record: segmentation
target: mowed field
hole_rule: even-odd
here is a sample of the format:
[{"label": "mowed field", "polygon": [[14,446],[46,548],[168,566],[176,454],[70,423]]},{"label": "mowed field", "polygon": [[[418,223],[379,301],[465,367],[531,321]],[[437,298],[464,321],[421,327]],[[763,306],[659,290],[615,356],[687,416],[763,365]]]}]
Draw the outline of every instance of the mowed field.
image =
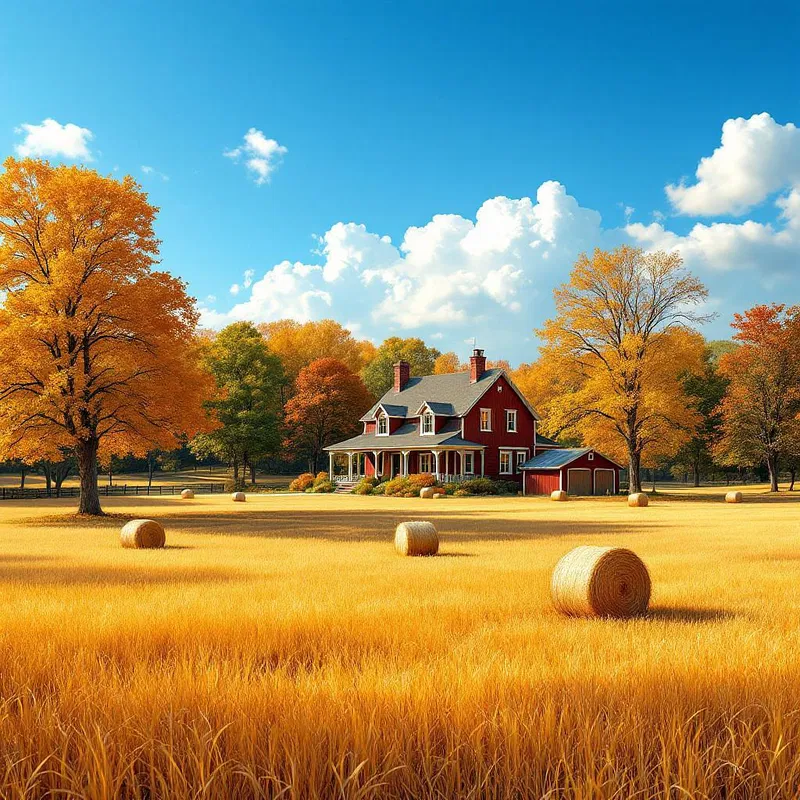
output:
[{"label": "mowed field", "polygon": [[[0,508],[0,797],[279,798],[534,798],[720,798],[795,797],[800,791],[800,496],[762,497],[754,487],[741,505],[725,505],[719,490],[655,501],[647,509],[629,509],[622,498],[584,499],[561,504],[530,498],[451,498],[435,501],[346,496],[250,496],[244,505],[221,496],[108,499],[105,510],[118,516],[90,524],[69,516],[75,501],[14,502]],[[649,617],[633,621],[566,619],[551,610],[549,576],[560,555],[582,543],[629,546],[643,558],[652,573],[653,593]],[[441,539],[440,556],[402,559],[391,547],[396,522],[419,518],[435,520]],[[122,550],[118,529],[131,516],[158,518],[167,527],[167,548],[159,551]]]}]

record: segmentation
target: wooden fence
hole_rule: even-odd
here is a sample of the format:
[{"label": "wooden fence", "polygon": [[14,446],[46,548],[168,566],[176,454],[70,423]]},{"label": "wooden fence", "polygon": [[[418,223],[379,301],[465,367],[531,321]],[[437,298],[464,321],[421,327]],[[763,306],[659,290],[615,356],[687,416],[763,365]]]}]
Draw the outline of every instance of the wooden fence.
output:
[{"label": "wooden fence", "polygon": [[[100,496],[128,496],[173,495],[178,494],[185,489],[190,489],[197,493],[221,493],[225,491],[225,484],[217,482],[192,483],[164,485],[158,484],[150,486],[144,485],[126,485],[98,486]],[[80,496],[80,488],[75,486],[63,487],[59,490],[42,488],[0,488],[0,500],[28,500],[52,498],[76,498]]]}]

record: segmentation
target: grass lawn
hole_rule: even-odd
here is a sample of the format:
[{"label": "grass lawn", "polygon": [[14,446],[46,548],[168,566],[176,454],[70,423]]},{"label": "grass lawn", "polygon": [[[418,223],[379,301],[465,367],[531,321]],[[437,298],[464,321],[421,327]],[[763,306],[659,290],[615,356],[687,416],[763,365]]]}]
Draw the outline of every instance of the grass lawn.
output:
[{"label": "grass lawn", "polygon": [[[628,509],[623,498],[586,499],[560,504],[532,498],[451,498],[435,501],[346,496],[249,496],[245,505],[220,496],[108,499],[103,505],[116,516],[91,524],[69,516],[75,501],[3,502],[0,519],[0,796],[300,798],[607,797],[794,797],[800,787],[800,496],[765,497],[749,486],[741,506],[721,503],[722,488],[653,501],[647,509]],[[581,543],[622,545],[636,550],[651,570],[653,593],[649,618],[626,622],[561,618],[550,608],[549,576],[560,555]],[[390,543],[397,521],[421,518],[435,521],[442,537],[438,558],[399,558]],[[128,516],[159,518],[166,526],[168,547],[161,551],[122,550],[117,533]]]}]

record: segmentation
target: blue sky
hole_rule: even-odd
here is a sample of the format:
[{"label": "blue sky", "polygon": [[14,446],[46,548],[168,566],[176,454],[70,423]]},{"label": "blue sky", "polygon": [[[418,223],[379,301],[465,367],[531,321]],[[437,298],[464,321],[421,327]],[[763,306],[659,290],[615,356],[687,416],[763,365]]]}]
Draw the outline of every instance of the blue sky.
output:
[{"label": "blue sky", "polygon": [[491,356],[521,362],[536,356],[534,329],[552,310],[552,292],[582,250],[628,241],[649,248],[679,248],[688,266],[707,282],[718,321],[706,327],[707,336],[726,336],[731,313],[759,301],[800,302],[800,122],[800,11],[795,3],[754,4],[438,3],[42,3],[6,7],[0,51],[0,151],[87,162],[105,174],[134,174],[160,209],[163,267],[185,279],[214,327],[236,319],[335,318],[377,342],[389,335],[421,335],[433,345],[465,354],[474,335]]}]

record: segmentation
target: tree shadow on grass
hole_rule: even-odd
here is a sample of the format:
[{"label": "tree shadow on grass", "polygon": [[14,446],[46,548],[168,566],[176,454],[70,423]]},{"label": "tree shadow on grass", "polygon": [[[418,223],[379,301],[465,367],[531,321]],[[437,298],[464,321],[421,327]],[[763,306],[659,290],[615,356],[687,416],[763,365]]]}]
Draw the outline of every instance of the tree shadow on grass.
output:
[{"label": "tree shadow on grass", "polygon": [[738,615],[728,609],[710,608],[702,608],[683,606],[676,607],[657,607],[649,609],[645,618],[650,620],[670,622],[689,623],[714,623],[735,619]]},{"label": "tree shadow on grass", "polygon": [[138,564],[134,566],[104,566],[93,564],[65,564],[47,565],[0,564],[0,586],[27,585],[36,587],[77,586],[117,587],[121,586],[140,587],[145,586],[150,587],[189,584],[203,584],[211,582],[230,582],[249,577],[246,573],[237,570],[209,567],[192,569],[178,568],[171,564],[151,568],[152,564]]},{"label": "tree shadow on grass", "polygon": [[595,540],[602,537],[606,541],[612,541],[616,535],[648,532],[659,525],[628,521],[624,523],[516,518],[499,518],[495,511],[477,512],[455,511],[451,512],[429,511],[420,514],[418,509],[411,509],[409,513],[364,510],[338,512],[322,511],[241,511],[211,514],[193,513],[160,517],[168,531],[213,535],[217,534],[261,538],[295,540],[315,540],[346,543],[391,541],[398,522],[421,517],[435,523],[443,543],[534,541],[578,535]]}]

